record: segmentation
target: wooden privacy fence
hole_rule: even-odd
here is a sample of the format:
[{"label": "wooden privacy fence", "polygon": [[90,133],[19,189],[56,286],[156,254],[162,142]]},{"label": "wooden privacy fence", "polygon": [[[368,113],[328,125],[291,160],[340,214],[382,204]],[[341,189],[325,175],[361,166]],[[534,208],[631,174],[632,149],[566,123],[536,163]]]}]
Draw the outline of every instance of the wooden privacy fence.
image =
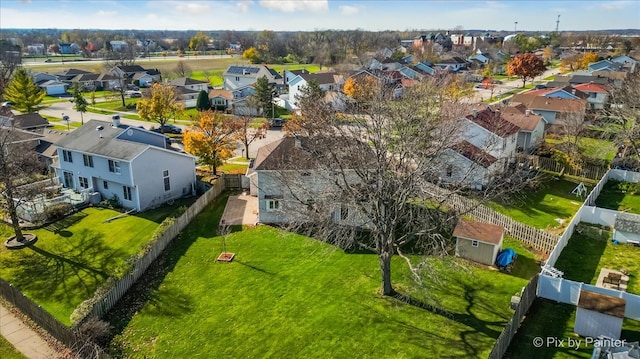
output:
[{"label": "wooden privacy fence", "polygon": [[[572,176],[594,180],[598,180],[607,172],[608,168],[603,166],[591,165],[584,165],[578,169],[565,169],[565,174]],[[528,161],[531,166],[552,172],[559,173],[563,170],[563,166],[551,158],[537,156],[535,155],[525,155],[524,158]]]},{"label": "wooden privacy fence", "polygon": [[536,297],[539,275],[536,275],[523,289],[519,304],[516,306],[514,315],[505,327],[494,344],[493,348],[488,357],[490,359],[501,359],[505,354],[525,315],[528,311]]},{"label": "wooden privacy fence", "polygon": [[477,220],[482,222],[494,224],[503,227],[508,234],[537,250],[547,254],[552,252],[558,240],[558,236],[514,220],[508,217],[472,200],[450,192],[437,186],[431,186],[431,191],[442,200],[445,205],[456,210],[461,213],[468,214]]}]

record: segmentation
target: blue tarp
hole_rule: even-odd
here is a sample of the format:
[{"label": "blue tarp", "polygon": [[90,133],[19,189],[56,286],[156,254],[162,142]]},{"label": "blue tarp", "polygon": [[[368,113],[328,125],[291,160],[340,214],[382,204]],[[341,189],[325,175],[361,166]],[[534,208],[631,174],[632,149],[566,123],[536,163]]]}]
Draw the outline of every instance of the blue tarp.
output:
[{"label": "blue tarp", "polygon": [[517,257],[517,255],[514,250],[510,248],[506,248],[499,253],[496,260],[496,264],[500,267],[505,267],[513,262]]}]

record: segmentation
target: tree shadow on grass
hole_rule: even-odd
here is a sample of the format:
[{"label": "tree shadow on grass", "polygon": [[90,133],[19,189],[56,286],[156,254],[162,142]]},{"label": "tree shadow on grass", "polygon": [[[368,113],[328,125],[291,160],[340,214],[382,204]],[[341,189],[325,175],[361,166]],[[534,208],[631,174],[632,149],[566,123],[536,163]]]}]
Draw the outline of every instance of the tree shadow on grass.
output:
[{"label": "tree shadow on grass", "polygon": [[564,272],[564,278],[585,283],[591,283],[593,278],[597,278],[598,274],[597,269],[601,258],[606,248],[608,240],[608,232],[602,232],[597,228],[583,224],[579,224],[567,245],[563,250],[561,255],[556,262],[555,267]]},{"label": "tree shadow on grass", "polygon": [[19,255],[6,260],[6,266],[15,268],[10,278],[13,284],[37,300],[46,299],[53,299],[71,304],[79,299],[86,299],[92,296],[97,288],[111,275],[119,260],[125,256],[121,249],[113,249],[106,244],[102,234],[84,228],[71,239],[64,239],[58,248],[52,249],[45,249],[36,245],[28,247]]},{"label": "tree shadow on grass", "polygon": [[43,228],[54,233],[59,234],[63,232],[72,234],[72,232],[66,231],[61,231],[75,224],[83,219],[89,215],[83,212],[77,212],[73,214],[52,223]]}]

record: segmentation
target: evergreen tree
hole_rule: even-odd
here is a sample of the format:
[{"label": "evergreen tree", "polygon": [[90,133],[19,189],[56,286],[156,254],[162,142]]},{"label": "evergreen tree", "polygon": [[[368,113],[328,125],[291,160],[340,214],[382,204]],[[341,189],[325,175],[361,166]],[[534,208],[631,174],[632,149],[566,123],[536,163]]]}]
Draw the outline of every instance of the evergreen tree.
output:
[{"label": "evergreen tree", "polygon": [[209,100],[208,94],[205,90],[201,90],[198,96],[197,100],[196,107],[198,111],[205,111],[210,109],[211,108],[211,104]]},{"label": "evergreen tree", "polygon": [[45,107],[40,105],[46,94],[45,91],[41,90],[33,81],[33,79],[24,68],[19,68],[14,74],[13,78],[5,90],[3,96],[5,100],[13,102],[13,107],[19,111],[25,113],[31,113],[37,111]]},{"label": "evergreen tree", "polygon": [[273,84],[269,83],[269,82],[265,75],[257,80],[254,86],[255,91],[254,96],[258,101],[262,109],[263,116],[269,118],[273,118],[273,111],[274,107],[273,103],[274,93],[274,89]]}]

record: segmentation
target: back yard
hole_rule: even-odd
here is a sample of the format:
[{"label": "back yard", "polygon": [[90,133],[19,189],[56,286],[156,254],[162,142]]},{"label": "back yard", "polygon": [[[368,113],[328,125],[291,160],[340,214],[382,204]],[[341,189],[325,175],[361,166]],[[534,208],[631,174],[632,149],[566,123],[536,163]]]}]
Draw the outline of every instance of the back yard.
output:
[{"label": "back yard", "polygon": [[[121,213],[112,210],[100,208],[88,208],[45,228],[27,231],[38,235],[38,240],[33,246],[20,250],[7,250],[4,245],[0,245],[0,276],[21,290],[25,295],[48,311],[61,322],[67,325],[71,324],[70,315],[81,302],[92,297],[96,289],[110,277],[122,275],[123,263],[127,258],[140,250],[142,245],[148,242],[162,220],[176,210],[177,205],[163,207],[137,215],[127,216],[106,224],[105,220]],[[0,226],[0,238],[7,238],[13,234],[12,228],[2,222]]]},{"label": "back yard", "polygon": [[[572,217],[579,209],[584,199],[570,193],[579,183],[566,180],[557,180],[551,179],[541,183],[539,187],[534,191],[527,192],[516,198],[511,199],[510,203],[502,203],[492,202],[487,205],[496,211],[504,214],[520,222],[542,229],[551,229],[555,227],[560,227],[564,224],[569,222]],[[592,188],[588,186],[588,192]]]},{"label": "back yard", "polygon": [[[628,292],[640,295],[640,284],[637,279],[640,272],[640,248],[623,245],[615,245],[611,243],[611,232],[605,231],[582,224],[577,227],[577,233],[573,235],[556,263],[556,267],[564,272],[564,278],[587,283],[595,284],[601,268],[619,269],[623,268],[631,272]],[[589,358],[594,346],[584,347],[585,341],[582,337],[583,347],[578,350],[567,348],[556,348],[555,346],[536,348],[532,344],[535,337],[555,337],[561,339],[573,338],[580,339],[573,332],[575,321],[575,306],[566,304],[558,303],[544,299],[538,299],[534,303],[522,325],[511,344],[507,356],[511,358]],[[640,341],[640,322],[625,318],[621,338],[629,341]]]},{"label": "back yard", "polygon": [[599,207],[639,214],[640,214],[640,183],[621,182],[609,179],[596,200],[596,205]]},{"label": "back yard", "polygon": [[[232,263],[217,263],[215,259],[221,252],[221,239],[215,231],[226,200],[224,196],[207,208],[169,248],[145,282],[136,287],[112,312],[109,320],[118,333],[112,343],[112,349],[122,356],[181,358],[211,355],[221,357],[325,358],[329,357],[396,358],[429,357],[486,357],[504,326],[512,315],[509,305],[511,295],[518,293],[538,269],[532,256],[511,239],[507,243],[521,255],[512,275],[473,266],[452,270],[453,259],[432,259],[433,270],[440,275],[441,282],[429,284],[426,289],[434,306],[429,309],[379,296],[380,279],[377,256],[371,254],[347,253],[319,241],[266,226],[237,229],[227,238],[227,250],[237,254]],[[422,302],[426,292],[414,290],[404,263],[395,257],[392,273],[397,289]]]}]

